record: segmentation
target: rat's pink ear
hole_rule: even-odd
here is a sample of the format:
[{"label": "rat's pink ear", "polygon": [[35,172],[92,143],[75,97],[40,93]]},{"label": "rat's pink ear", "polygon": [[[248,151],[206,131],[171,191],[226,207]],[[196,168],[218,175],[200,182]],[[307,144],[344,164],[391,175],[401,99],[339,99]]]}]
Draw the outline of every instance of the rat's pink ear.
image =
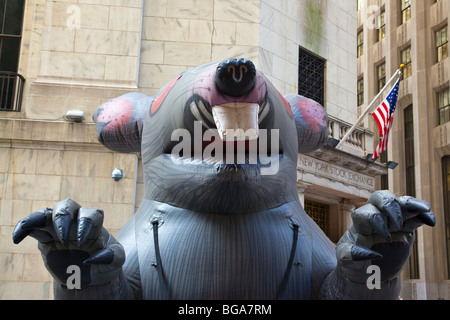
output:
[{"label": "rat's pink ear", "polygon": [[328,117],[326,111],[320,104],[315,101],[296,94],[290,94],[285,96],[285,98],[289,103],[294,117],[297,130],[298,140],[298,147],[299,153],[308,153],[318,149],[327,143],[328,139]]},{"label": "rat's pink ear", "polygon": [[101,105],[93,114],[93,119],[96,124],[97,134],[98,140],[106,147],[114,151],[125,153],[141,151],[142,125],[145,114],[150,111],[150,107],[154,98],[141,93],[133,92],[108,101]]}]

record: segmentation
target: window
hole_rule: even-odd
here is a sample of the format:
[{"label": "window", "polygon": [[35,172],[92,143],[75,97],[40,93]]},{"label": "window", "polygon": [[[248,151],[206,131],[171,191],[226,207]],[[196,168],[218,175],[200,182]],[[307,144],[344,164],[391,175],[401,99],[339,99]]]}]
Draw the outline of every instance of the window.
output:
[{"label": "window", "polygon": [[415,177],[414,168],[415,164],[414,151],[414,132],[413,113],[413,109],[411,105],[404,110],[404,116],[405,138],[405,156],[406,180],[406,194],[410,196],[415,196]]},{"label": "window", "polygon": [[20,111],[20,104],[24,81],[23,77],[17,74],[18,68],[21,41],[22,27],[24,8],[24,0],[0,0],[0,111]]},{"label": "window", "polygon": [[330,206],[319,203],[314,202],[307,200],[305,200],[305,211],[317,224],[324,232],[324,233],[328,235],[329,231],[329,222],[328,224],[329,218],[328,219],[329,214],[329,207]]},{"label": "window", "polygon": [[437,94],[437,99],[439,114],[439,125],[441,125],[450,121],[450,87],[442,91]]},{"label": "window", "polygon": [[405,66],[403,70],[402,71],[402,80],[407,78],[411,76],[412,72],[411,61],[411,49],[409,46],[408,48],[402,51],[401,54],[401,63]]},{"label": "window", "polygon": [[0,0],[0,71],[6,71],[17,72],[22,29],[22,25],[24,6],[24,0]]},{"label": "window", "polygon": [[441,29],[436,32],[436,38],[437,58],[437,62],[439,62],[443,60],[448,57],[448,26],[445,26],[445,27]]},{"label": "window", "polygon": [[[410,196],[414,197],[416,196],[415,181],[415,171],[414,140],[413,106],[408,106],[404,111],[405,152],[406,188],[406,194]],[[410,279],[419,279],[420,276],[419,271],[418,253],[417,242],[417,236],[416,240],[413,246],[412,252],[409,261],[409,275]]]},{"label": "window", "polygon": [[325,61],[319,57],[301,48],[300,47],[299,54],[299,82],[298,94],[303,96],[314,100],[323,106],[324,106],[324,91],[325,69]]},{"label": "window", "polygon": [[380,92],[386,84],[386,77],[385,62],[377,67],[377,84],[378,92]]},{"label": "window", "polygon": [[400,0],[401,2],[401,23],[403,24],[410,20],[411,16],[411,0]]},{"label": "window", "polygon": [[[389,188],[389,183],[388,174],[384,175],[381,175],[380,178],[380,186],[381,190],[388,190]],[[388,151],[386,150],[380,154],[380,162],[383,163],[387,163],[388,161]]]},{"label": "window", "polygon": [[362,78],[358,80],[357,85],[357,96],[358,106],[362,106],[360,105],[364,104],[364,78]]},{"label": "window", "polygon": [[363,55],[364,51],[364,34],[363,30],[362,30],[358,32],[357,37],[357,56],[358,58]]},{"label": "window", "polygon": [[386,32],[385,15],[385,11],[383,10],[378,17],[377,26],[377,40],[379,41],[386,37]]},{"label": "window", "polygon": [[443,183],[444,207],[444,217],[446,241],[447,259],[447,276],[450,280],[450,156],[445,156],[442,160]]}]

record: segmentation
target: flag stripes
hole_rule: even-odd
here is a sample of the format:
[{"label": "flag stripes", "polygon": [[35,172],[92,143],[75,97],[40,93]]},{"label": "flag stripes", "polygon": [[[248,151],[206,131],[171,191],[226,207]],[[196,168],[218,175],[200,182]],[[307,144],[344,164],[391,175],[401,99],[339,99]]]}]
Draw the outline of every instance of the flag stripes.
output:
[{"label": "flag stripes", "polygon": [[389,134],[392,127],[394,118],[394,114],[398,97],[398,93],[400,80],[399,78],[396,83],[384,101],[380,105],[372,114],[378,126],[380,133],[380,141],[374,153],[372,160],[377,159],[381,153],[385,151],[387,148],[389,138]]}]

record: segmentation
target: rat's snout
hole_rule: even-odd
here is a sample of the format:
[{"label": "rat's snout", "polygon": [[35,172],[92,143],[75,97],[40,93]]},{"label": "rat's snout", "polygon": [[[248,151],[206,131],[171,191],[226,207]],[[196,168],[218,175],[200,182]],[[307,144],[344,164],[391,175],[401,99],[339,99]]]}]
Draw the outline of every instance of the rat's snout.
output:
[{"label": "rat's snout", "polygon": [[242,59],[227,59],[220,63],[217,68],[215,78],[215,84],[220,91],[231,96],[236,97],[244,95],[250,92],[254,87],[256,80],[256,69],[252,61],[240,58]]},{"label": "rat's snout", "polygon": [[[261,107],[256,103],[240,102],[231,102],[212,106],[212,112],[216,126],[219,132],[220,137],[225,141],[246,140],[252,140],[257,139],[259,134],[258,121],[258,115]],[[217,68],[214,80],[216,86],[220,92],[233,97],[238,97],[243,96],[251,92],[256,82],[256,69],[254,65],[250,60],[242,59],[227,59],[220,63]]]}]

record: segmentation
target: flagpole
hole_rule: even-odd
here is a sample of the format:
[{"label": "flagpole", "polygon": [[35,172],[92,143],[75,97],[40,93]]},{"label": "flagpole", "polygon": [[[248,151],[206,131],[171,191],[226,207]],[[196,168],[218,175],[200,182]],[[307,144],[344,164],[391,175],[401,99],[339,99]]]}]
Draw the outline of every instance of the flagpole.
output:
[{"label": "flagpole", "polygon": [[382,94],[390,85],[395,79],[396,77],[401,75],[401,74],[404,67],[403,63],[400,67],[394,74],[391,78],[380,91],[377,95],[372,101],[366,109],[361,115],[353,126],[349,129],[345,135],[336,147],[336,149],[342,149],[342,145],[353,132],[356,128],[358,126],[371,110],[373,106],[378,99]]}]

